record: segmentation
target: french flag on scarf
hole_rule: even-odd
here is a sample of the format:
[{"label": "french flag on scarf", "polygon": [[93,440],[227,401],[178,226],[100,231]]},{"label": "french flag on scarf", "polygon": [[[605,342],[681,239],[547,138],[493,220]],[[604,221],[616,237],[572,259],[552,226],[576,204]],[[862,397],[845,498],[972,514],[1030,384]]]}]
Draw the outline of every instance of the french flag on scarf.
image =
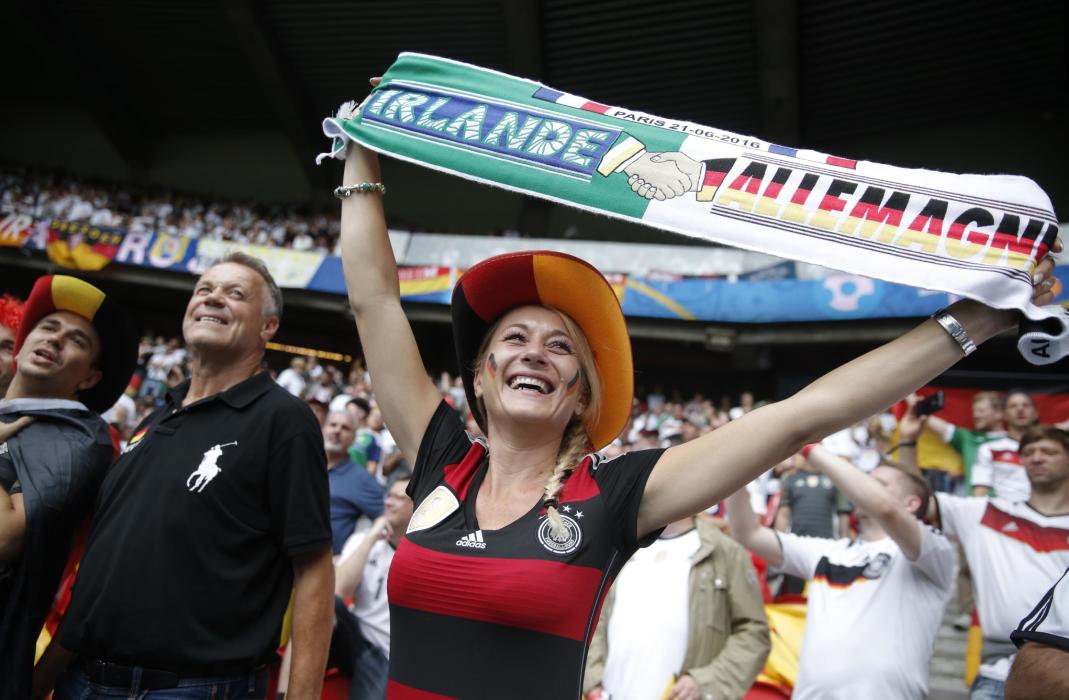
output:
[{"label": "french flag on scarf", "polygon": [[585,98],[553,90],[543,86],[538,89],[534,95],[535,98],[592,112],[603,114],[609,110],[610,106],[588,100]]},{"label": "french flag on scarf", "polygon": [[768,148],[768,152],[775,154],[784,155],[805,160],[851,169],[856,169],[857,164],[856,160],[822,154],[818,152],[809,150],[791,148],[774,144],[769,144]]}]

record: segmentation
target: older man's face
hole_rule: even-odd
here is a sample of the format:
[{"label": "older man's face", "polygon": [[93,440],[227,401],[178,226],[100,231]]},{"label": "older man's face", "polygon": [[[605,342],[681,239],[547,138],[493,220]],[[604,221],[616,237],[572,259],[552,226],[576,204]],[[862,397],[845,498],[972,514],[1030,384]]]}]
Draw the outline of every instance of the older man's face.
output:
[{"label": "older man's face", "polygon": [[355,438],[355,431],[352,418],[347,412],[330,412],[323,426],[323,435],[325,452],[329,454],[338,454],[346,452],[353,443]]},{"label": "older man's face", "polygon": [[194,349],[231,351],[238,357],[262,352],[265,344],[278,329],[278,318],[265,313],[268,291],[263,278],[253,269],[234,263],[223,263],[210,268],[199,279],[187,307],[183,322],[183,334],[187,345]]}]

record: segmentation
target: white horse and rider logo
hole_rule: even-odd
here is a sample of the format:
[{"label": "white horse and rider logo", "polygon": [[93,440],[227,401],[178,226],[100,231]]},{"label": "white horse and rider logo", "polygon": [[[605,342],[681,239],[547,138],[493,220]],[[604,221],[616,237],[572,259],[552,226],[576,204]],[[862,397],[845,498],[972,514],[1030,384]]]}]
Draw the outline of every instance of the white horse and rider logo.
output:
[{"label": "white horse and rider logo", "polygon": [[186,485],[191,492],[202,492],[207,485],[222,471],[217,462],[222,454],[224,447],[238,444],[237,440],[229,443],[214,445],[205,452],[201,461],[196,470],[187,478]]}]

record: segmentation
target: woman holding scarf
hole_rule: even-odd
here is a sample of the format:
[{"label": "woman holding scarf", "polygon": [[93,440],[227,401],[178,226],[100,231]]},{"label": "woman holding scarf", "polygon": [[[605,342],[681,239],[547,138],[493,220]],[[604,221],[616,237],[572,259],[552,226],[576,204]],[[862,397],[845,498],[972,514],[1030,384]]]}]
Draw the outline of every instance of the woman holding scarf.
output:
[{"label": "woman holding scarf", "polygon": [[[1017,314],[965,299],[901,337],[827,374],[789,399],[764,406],[699,439],[667,449],[635,451],[607,461],[592,453],[610,443],[625,426],[632,402],[632,361],[625,321],[611,286],[593,267],[575,257],[547,251],[505,254],[484,261],[467,270],[452,294],[454,344],[469,403],[487,438],[471,440],[428,376],[401,305],[396,266],[384,222],[377,156],[354,143],[350,146],[343,178],[341,247],[349,298],[384,419],[401,450],[416,464],[409,490],[417,508],[392,565],[388,587],[391,610],[390,698],[483,697],[574,698],[580,695],[584,657],[607,589],[630,554],[654,539],[665,525],[710,507],[807,444],[879,411],[948,369],[974,346],[1015,325]],[[1048,257],[1035,269],[1035,303],[1050,301],[1053,263]]]}]

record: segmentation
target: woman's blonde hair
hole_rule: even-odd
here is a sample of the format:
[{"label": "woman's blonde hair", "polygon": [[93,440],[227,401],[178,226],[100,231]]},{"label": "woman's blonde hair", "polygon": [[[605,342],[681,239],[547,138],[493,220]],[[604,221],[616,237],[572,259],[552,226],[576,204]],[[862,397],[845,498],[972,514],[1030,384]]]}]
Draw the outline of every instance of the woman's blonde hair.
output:
[{"label": "woman's blonde hair", "polygon": [[[543,501],[551,526],[553,536],[562,537],[566,535],[558,507],[558,496],[566,480],[575,469],[583,456],[593,449],[586,425],[596,423],[600,416],[602,400],[602,387],[593,352],[584,332],[570,316],[553,307],[543,307],[558,313],[568,335],[573,342],[573,350],[579,363],[580,375],[579,393],[583,408],[582,413],[570,422],[564,432],[557,456],[557,462],[546,482],[543,493]],[[491,328],[484,337],[471,370],[477,374],[482,370],[490,345],[500,326],[500,318]],[[488,420],[483,401],[479,397],[477,409],[487,422]]]}]

